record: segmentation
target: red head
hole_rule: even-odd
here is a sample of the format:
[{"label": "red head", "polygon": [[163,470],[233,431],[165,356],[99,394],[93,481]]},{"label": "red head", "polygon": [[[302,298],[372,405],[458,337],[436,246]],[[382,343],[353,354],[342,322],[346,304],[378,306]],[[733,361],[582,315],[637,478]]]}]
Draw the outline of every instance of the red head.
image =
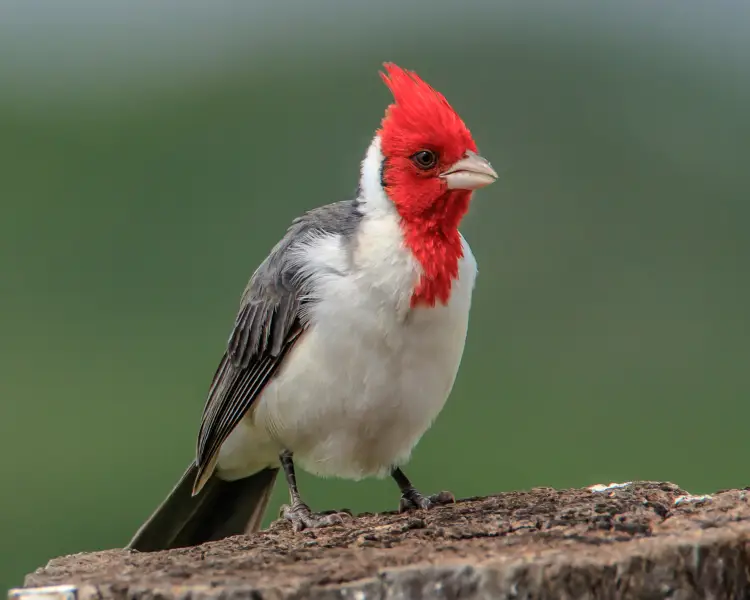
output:
[{"label": "red head", "polygon": [[433,305],[438,300],[446,304],[450,295],[451,283],[458,275],[458,261],[463,254],[458,226],[468,207],[473,190],[487,185],[496,179],[497,175],[488,162],[476,154],[476,145],[466,125],[444,97],[415,74],[388,62],[381,76],[393,95],[395,102],[388,107],[379,133],[384,161],[383,179],[386,192],[396,207],[402,219],[406,243],[420,262],[424,273],[411,303]]}]

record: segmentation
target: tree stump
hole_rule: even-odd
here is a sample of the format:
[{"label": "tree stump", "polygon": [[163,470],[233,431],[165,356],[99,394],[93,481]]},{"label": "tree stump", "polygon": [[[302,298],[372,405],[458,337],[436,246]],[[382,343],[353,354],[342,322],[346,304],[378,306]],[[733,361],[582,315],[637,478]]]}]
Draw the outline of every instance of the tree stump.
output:
[{"label": "tree stump", "polygon": [[454,505],[409,513],[361,514],[342,525],[294,534],[288,524],[278,521],[265,531],[190,548],[154,553],[114,550],[56,558],[25,578],[25,588],[10,591],[11,597],[44,596],[49,600],[232,600],[300,598],[326,599],[411,598],[532,598],[537,599],[614,598],[750,598],[750,509],[747,490],[722,491],[710,496],[691,496],[672,483],[640,482],[561,491],[548,488],[461,500]]}]

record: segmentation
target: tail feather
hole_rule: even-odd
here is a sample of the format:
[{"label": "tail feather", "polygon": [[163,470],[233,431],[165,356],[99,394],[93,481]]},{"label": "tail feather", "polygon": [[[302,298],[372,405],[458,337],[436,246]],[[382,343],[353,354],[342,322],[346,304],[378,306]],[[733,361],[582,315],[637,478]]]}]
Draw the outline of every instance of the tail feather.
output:
[{"label": "tail feather", "polygon": [[168,496],[136,533],[126,548],[146,552],[191,546],[235,535],[257,531],[260,527],[264,513],[270,498],[278,469],[265,469],[249,477],[233,481],[224,481],[213,475],[207,480],[200,493],[193,497],[192,492],[198,469],[193,463],[186,471]]}]

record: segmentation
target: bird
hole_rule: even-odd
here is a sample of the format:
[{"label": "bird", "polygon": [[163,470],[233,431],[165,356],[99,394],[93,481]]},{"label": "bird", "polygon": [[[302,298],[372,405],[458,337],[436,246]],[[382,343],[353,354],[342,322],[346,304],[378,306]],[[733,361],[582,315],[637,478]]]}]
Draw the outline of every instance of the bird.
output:
[{"label": "bird", "polygon": [[359,480],[366,477],[391,477],[400,488],[399,510],[427,509],[456,501],[450,492],[422,495],[402,470],[416,444],[441,412],[452,390],[464,350],[478,265],[458,226],[471,205],[474,191],[493,183],[499,175],[481,154],[466,124],[445,97],[416,74],[393,63],[384,63],[380,76],[393,97],[361,163],[357,197],[312,208],[296,219],[252,275],[243,293],[227,345],[210,385],[201,420],[195,458],[163,503],[139,529],[126,548],[146,552],[191,546],[259,530],[278,472],[283,471],[291,499],[279,512],[295,531],[344,523],[344,514],[334,512],[314,513],[303,499],[296,480],[295,466],[317,476]]}]

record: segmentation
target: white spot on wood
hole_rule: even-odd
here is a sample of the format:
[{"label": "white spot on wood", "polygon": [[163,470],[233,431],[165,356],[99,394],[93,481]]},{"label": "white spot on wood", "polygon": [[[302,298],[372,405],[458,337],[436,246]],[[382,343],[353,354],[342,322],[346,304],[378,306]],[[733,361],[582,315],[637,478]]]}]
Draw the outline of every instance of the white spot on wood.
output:
[{"label": "white spot on wood", "polygon": [[73,585],[58,585],[56,586],[49,586],[30,588],[18,588],[9,590],[8,595],[8,600],[76,600],[77,596],[77,587]]},{"label": "white spot on wood", "polygon": [[683,504],[691,504],[704,503],[712,500],[712,495],[700,495],[696,496],[688,494],[677,497],[674,501],[674,505],[677,506]]},{"label": "white spot on wood", "polygon": [[621,489],[632,485],[632,482],[626,482],[624,483],[611,483],[607,485],[601,484],[597,484],[593,485],[588,488],[592,493],[600,493],[617,489]]}]

